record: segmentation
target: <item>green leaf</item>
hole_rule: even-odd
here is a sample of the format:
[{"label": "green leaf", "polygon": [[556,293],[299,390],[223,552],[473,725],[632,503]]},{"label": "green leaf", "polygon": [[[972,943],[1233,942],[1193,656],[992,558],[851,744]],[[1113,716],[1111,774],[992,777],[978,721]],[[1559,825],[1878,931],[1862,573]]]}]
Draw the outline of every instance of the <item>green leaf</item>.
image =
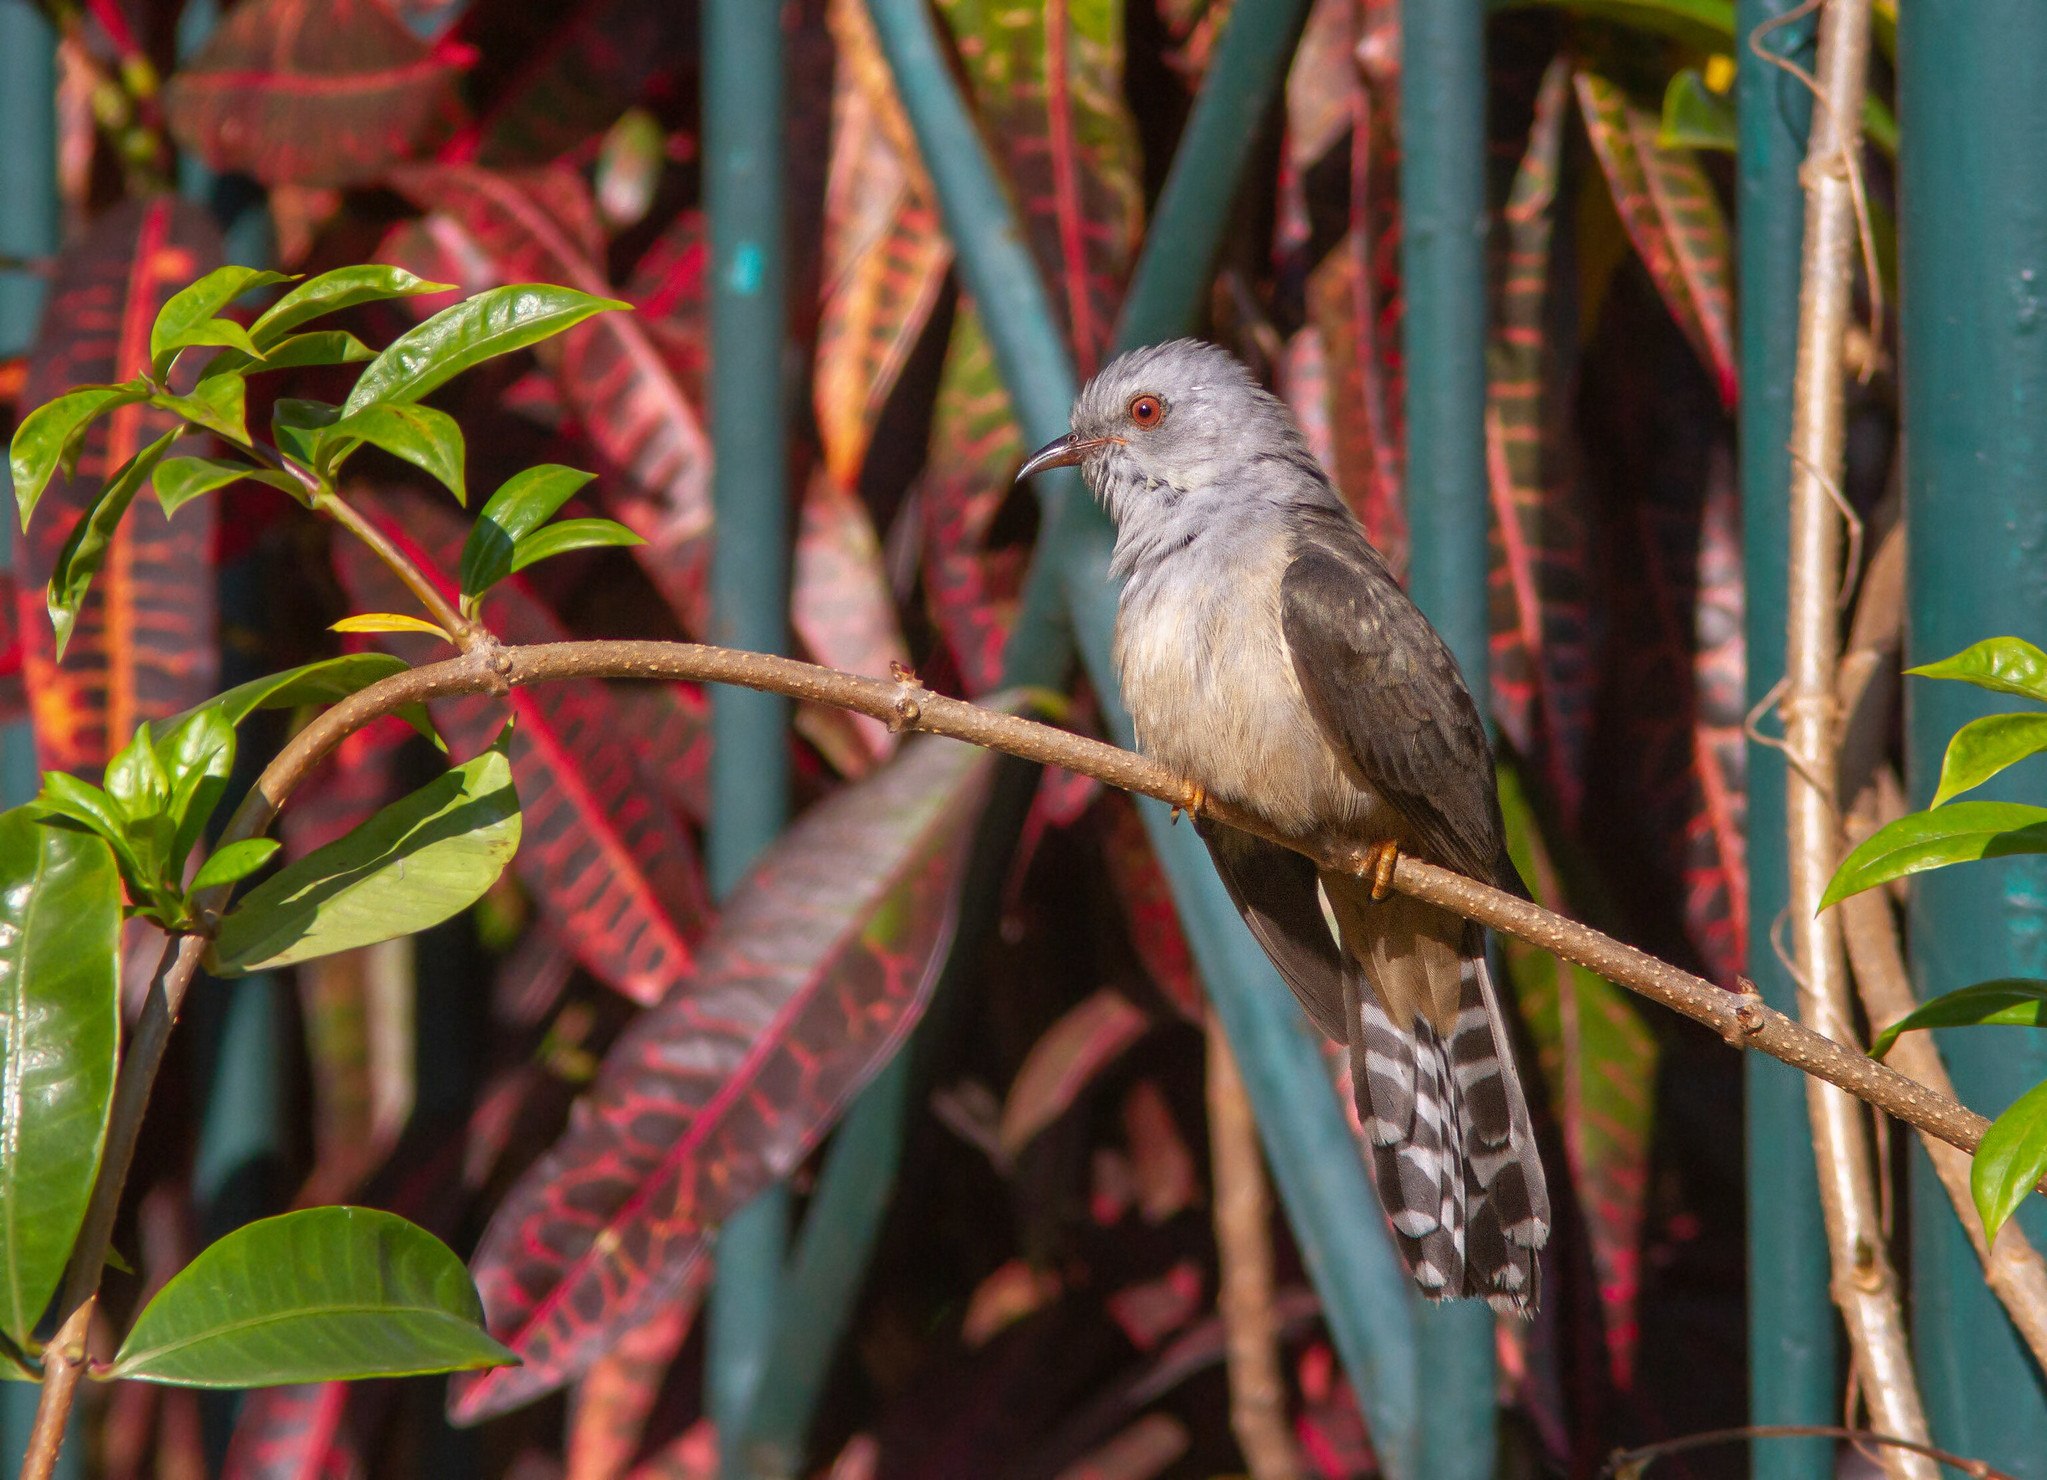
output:
[{"label": "green leaf", "polygon": [[[230,726],[239,726],[250,714],[263,709],[285,709],[334,703],[397,673],[407,671],[409,665],[393,655],[376,651],[338,656],[248,681],[164,722],[167,731],[206,709],[220,710]],[[444,749],[431,723],[424,705],[406,705],[396,712],[424,738]]]},{"label": "green leaf", "polygon": [[1666,88],[1657,143],[1664,148],[1697,148],[1731,152],[1738,146],[1733,97],[1710,90],[1697,67],[1679,70]]},{"label": "green leaf", "polygon": [[340,268],[308,279],[287,292],[252,324],[250,334],[258,346],[268,350],[299,324],[359,304],[407,296],[452,291],[457,285],[425,281],[400,268],[379,264],[364,264]]},{"label": "green leaf", "polygon": [[2007,713],[1980,718],[1965,725],[1952,736],[1945,754],[1939,784],[1930,806],[1939,807],[1953,797],[1982,784],[2011,765],[2047,749],[2047,713]]},{"label": "green leaf", "polygon": [[60,1278],[82,1222],[101,1156],[117,1063],[121,883],[112,856],[100,837],[39,822],[28,807],[0,814],[0,1041],[0,1250],[0,1328],[17,1343],[27,1343]]},{"label": "green leaf", "polygon": [[200,375],[201,382],[229,373],[244,373],[252,369],[266,370],[365,362],[374,358],[376,352],[351,333],[344,331],[316,331],[283,338],[267,350],[260,362],[237,350],[225,350],[210,360]]},{"label": "green leaf", "polygon": [[1944,660],[1907,669],[1907,673],[1923,677],[1958,680],[1999,692],[2047,701],[2047,653],[2029,642],[2011,636],[1982,640],[1962,652]]},{"label": "green leaf", "polygon": [[[257,349],[245,329],[214,316],[245,292],[260,286],[291,281],[290,275],[231,265],[218,268],[168,299],[158,314],[151,332],[149,350],[154,378],[161,383],[181,347],[200,344],[230,344],[247,352]],[[233,338],[224,337],[224,327],[233,331]]]},{"label": "green leaf", "polygon": [[280,966],[410,934],[443,921],[471,905],[495,882],[516,850],[521,833],[521,814],[502,742],[383,810],[342,838],[289,865],[246,895],[222,921],[213,951],[215,971],[228,975]]},{"label": "green leaf", "polygon": [[1886,1056],[1901,1034],[1911,1030],[1984,1025],[2047,1026],[2047,981],[2012,978],[1988,981],[1961,988],[1929,1000],[1881,1032],[1871,1046],[1871,1056],[1880,1059]]},{"label": "green leaf", "polygon": [[230,373],[200,381],[189,395],[155,394],[149,403],[232,441],[247,443],[246,412],[246,383],[242,375]]},{"label": "green leaf", "polygon": [[2047,852],[2047,808],[2002,802],[1962,802],[1904,816],[1880,829],[1849,853],[1830,882],[1819,908],[1824,909],[1862,890],[1922,871],[1978,859]]},{"label": "green leaf", "polygon": [[169,778],[157,753],[150,725],[146,722],[139,726],[133,737],[107,764],[104,779],[106,789],[122,812],[131,822],[161,810],[170,798]]},{"label": "green leaf", "polygon": [[164,737],[155,748],[171,785],[171,801],[166,809],[173,834],[167,853],[166,892],[175,894],[185,863],[226,790],[236,753],[236,732],[225,713],[210,706],[164,724]]},{"label": "green leaf", "polygon": [[74,464],[77,448],[91,422],[104,413],[147,399],[150,387],[139,379],[121,385],[84,386],[34,409],[22,420],[11,441],[10,470],[24,532],[28,527],[34,508],[59,466]]},{"label": "green leaf", "polygon": [[608,519],[586,518],[563,521],[543,527],[526,536],[515,544],[511,565],[514,572],[545,559],[577,549],[616,546],[632,546],[644,544],[643,538],[621,524]]},{"label": "green leaf", "polygon": [[1977,1151],[1971,1169],[1971,1190],[1988,1240],[1994,1243],[1997,1233],[2047,1171],[2047,1081],[2031,1089],[1991,1123]]},{"label": "green leaf", "polygon": [[302,495],[301,486],[290,475],[258,465],[233,460],[191,456],[165,458],[158,466],[152,480],[158,501],[167,519],[192,500],[244,479],[261,482],[298,496]]},{"label": "green leaf", "polygon": [[193,893],[218,886],[236,883],[254,873],[266,864],[282,845],[277,840],[269,838],[246,838],[226,845],[211,855],[196,873],[190,886]]},{"label": "green leaf", "polygon": [[542,284],[514,284],[482,292],[439,313],[393,342],[365,369],[343,406],[349,414],[371,405],[415,402],[454,376],[489,359],[545,340],[600,312],[630,308],[622,301],[598,298],[571,288]]},{"label": "green leaf", "polygon": [[137,1318],[106,1376],[198,1387],[235,1388],[464,1370],[517,1361],[483,1329],[482,1306],[462,1262],[433,1235],[395,1215],[365,1208],[325,1207],[290,1213],[246,1225],[212,1244],[168,1282]]},{"label": "green leaf", "polygon": [[341,417],[340,408],[324,402],[295,398],[281,398],[274,405],[272,417],[272,437],[279,451],[302,467],[312,468],[317,460],[319,449],[319,435]]},{"label": "green leaf", "polygon": [[168,432],[126,462],[100,491],[84,516],[77,522],[56,559],[45,602],[55,631],[55,655],[60,662],[76,619],[123,515],[180,432]]},{"label": "green leaf", "polygon": [[321,433],[318,440],[322,472],[336,470],[357,444],[367,442],[417,466],[447,487],[460,504],[466,504],[465,443],[459,425],[446,413],[430,407],[407,404],[373,404],[345,416]]},{"label": "green leaf", "polygon": [[511,573],[513,549],[520,539],[547,521],[595,475],[559,464],[545,464],[526,469],[505,481],[483,507],[462,551],[459,576],[462,594],[473,601]]}]

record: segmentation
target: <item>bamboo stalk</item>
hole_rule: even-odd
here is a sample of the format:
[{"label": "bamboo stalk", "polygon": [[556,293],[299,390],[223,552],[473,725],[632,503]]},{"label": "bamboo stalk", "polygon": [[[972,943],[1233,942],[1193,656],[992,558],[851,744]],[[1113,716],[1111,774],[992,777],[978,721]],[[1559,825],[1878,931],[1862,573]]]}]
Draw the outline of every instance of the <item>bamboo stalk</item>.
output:
[{"label": "bamboo stalk", "polygon": [[[1845,439],[1844,341],[1853,306],[1858,225],[1856,164],[1869,39],[1869,0],[1831,0],[1821,15],[1813,123],[1803,176],[1807,197],[1793,424],[1784,723],[1789,764],[1786,781],[1791,930],[1800,1015],[1805,1024],[1839,1041],[1852,1041],[1851,995],[1838,913],[1818,909],[1842,847],[1837,790],[1842,512],[1839,490]],[[1807,1093],[1832,1270],[1832,1295],[1845,1324],[1856,1371],[1875,1429],[1923,1444],[1928,1436],[1882,1221],[1868,1128],[1859,1105],[1836,1089],[1810,1081]],[[1890,1447],[1879,1457],[1892,1480],[1937,1480],[1938,1466],[1914,1450]]]}]

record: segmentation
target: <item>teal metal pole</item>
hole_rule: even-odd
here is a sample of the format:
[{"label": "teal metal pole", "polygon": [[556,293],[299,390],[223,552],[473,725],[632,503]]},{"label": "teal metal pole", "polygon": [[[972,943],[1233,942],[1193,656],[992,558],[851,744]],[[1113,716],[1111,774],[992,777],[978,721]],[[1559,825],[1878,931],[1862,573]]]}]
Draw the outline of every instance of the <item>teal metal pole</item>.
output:
[{"label": "teal metal pole", "polygon": [[[750,1416],[747,1456],[757,1473],[789,1473],[798,1468],[807,1430],[881,1228],[900,1163],[900,1143],[916,1081],[913,1042],[863,1092],[833,1139],[786,1275],[783,1313],[767,1370],[772,1374]],[[1306,0],[1281,0],[1245,24],[1230,24],[1220,39],[1183,134],[1126,299],[1119,337],[1121,347],[1164,339],[1191,329],[1260,123],[1281,85],[1306,9]],[[1042,560],[1006,658],[1006,684],[1057,683],[1070,659],[1072,643],[1057,607],[1062,598],[1051,560]],[[944,993],[960,959],[973,959],[985,934],[964,915],[954,960],[937,990]]]},{"label": "teal metal pole", "polygon": [[[780,5],[757,0],[706,0],[703,9],[704,190],[711,237],[711,431],[716,538],[710,576],[715,642],[766,653],[787,651],[790,524],[786,430],[783,163],[783,42]],[[773,1337],[789,1219],[787,1188],[779,1183],[729,1219],[719,1235],[708,1328],[707,1405],[721,1439],[721,1474],[743,1476],[742,1436]],[[789,804],[788,700],[721,685],[712,698],[711,817],[706,841],[713,892],[728,893],[785,825]]]},{"label": "teal metal pole", "polygon": [[[1737,45],[1739,279],[1741,283],[1739,461],[1744,523],[1747,689],[1751,704],[1761,703],[1783,677],[1786,632],[1789,459],[1804,203],[1798,175],[1805,154],[1811,95],[1794,77],[1758,57],[1745,42]],[[1803,1075],[1763,1054],[1744,1055],[1750,1421],[1757,1424],[1826,1424],[1838,1421],[1837,1324],[1828,1291],[1829,1269]],[[1795,986],[1770,937],[1788,902],[1784,758],[1779,748],[1752,742],[1747,747],[1749,919],[1746,968],[1771,1006],[1796,1016]],[[1759,1480],[1797,1480],[1828,1468],[1833,1445],[1826,1440],[1778,1440],[1751,1446],[1751,1473]],[[1807,17],[1767,32],[1763,44],[1774,54],[1811,66],[1815,24]],[[1797,0],[1740,0],[1735,27],[1738,39],[1796,8]]]},{"label": "teal metal pole", "polygon": [[[0,138],[6,141],[0,152],[0,258],[52,259],[59,245],[59,202],[56,167],[55,34],[39,7],[27,0],[0,0]],[[34,272],[0,269],[0,355],[20,354],[32,344],[46,295],[46,282]],[[0,1383],[0,1472],[15,1473],[23,1462],[40,1389],[26,1384]],[[18,805],[33,796],[38,786],[31,733],[27,724],[14,724],[0,732],[0,805]],[[76,1480],[83,1472],[83,1443],[66,1442],[58,1461],[59,1480]],[[0,562],[11,562],[13,520],[0,529]],[[13,495],[7,470],[0,466],[0,492],[11,509]]]},{"label": "teal metal pole", "polygon": [[[1912,0],[1899,14],[1901,357],[1905,434],[1910,662],[1936,660],[1985,637],[2008,634],[2047,642],[2047,333],[2047,89],[2047,9],[2033,0]],[[1915,1354],[1936,1443],[2033,1480],[2047,1477],[2047,1390],[1983,1279],[1960,1225],[1922,1153],[1913,1150],[1912,1265]],[[1911,892],[1910,933],[1916,982],[1922,998],[1994,976],[2047,976],[2047,859],[1983,862],[1919,876]],[[1963,1101],[1993,1115],[2047,1075],[2047,1046],[2038,1034],[1954,1031],[1939,1038]],[[1907,783],[1916,806],[1929,800],[1947,740],[1964,721],[2012,704],[1961,684],[1907,680]],[[2038,773],[2021,771],[1980,794],[2038,802]],[[2047,1215],[2030,1203],[2018,1216],[2033,1240],[2047,1239]]]},{"label": "teal metal pole", "polygon": [[[1354,1139],[1327,1085],[1318,1050],[1275,972],[1244,928],[1191,829],[1170,827],[1165,808],[1146,803],[1140,811],[1168,877],[1198,965],[1243,1069],[1274,1177],[1385,1467],[1395,1477],[1415,1476],[1418,1390],[1408,1281],[1389,1242]],[[1057,333],[1037,270],[940,45],[924,0],[869,0],[870,12],[937,191],[965,285],[980,307],[1019,422],[1028,437],[1045,440],[1064,432],[1076,382],[1071,357]],[[1045,512],[1025,618],[1011,642],[1008,671],[1043,683],[1063,680],[1067,650],[1054,623],[1046,576],[1062,584],[1074,640],[1103,705],[1110,735],[1128,745],[1130,723],[1119,703],[1109,648],[1116,601],[1106,570],[1112,538],[1106,521],[1070,480],[1039,491]],[[1297,6],[1241,7],[1235,24],[1298,26]]]},{"label": "teal metal pole", "polygon": [[[1400,111],[1403,320],[1407,434],[1406,504],[1411,534],[1409,593],[1449,643],[1474,695],[1488,693],[1489,600],[1488,493],[1484,419],[1487,398],[1486,125],[1487,86],[1484,0],[1401,0]],[[1431,1395],[1420,1416],[1420,1473],[1434,1480],[1479,1480],[1494,1473],[1497,1444],[1494,1313],[1481,1301],[1432,1304],[1417,1300],[1418,1359]]]}]

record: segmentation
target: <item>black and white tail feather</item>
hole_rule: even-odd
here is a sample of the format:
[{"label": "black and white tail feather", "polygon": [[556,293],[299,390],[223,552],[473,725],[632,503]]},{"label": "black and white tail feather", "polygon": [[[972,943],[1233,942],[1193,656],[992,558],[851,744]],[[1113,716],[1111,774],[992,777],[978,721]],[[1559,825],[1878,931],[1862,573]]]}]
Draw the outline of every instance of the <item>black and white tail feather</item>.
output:
[{"label": "black and white tail feather", "polygon": [[1539,1253],[1550,1224],[1547,1193],[1526,1108],[1485,960],[1482,934],[1474,929],[1467,937],[1458,1012],[1446,1039],[1419,1013],[1406,1025],[1395,1023],[1355,960],[1348,964],[1345,987],[1353,1084],[1357,1105],[1371,1148],[1375,1184],[1408,1266],[1421,1289],[1431,1297],[1481,1296],[1503,1313],[1529,1314],[1540,1299]]}]

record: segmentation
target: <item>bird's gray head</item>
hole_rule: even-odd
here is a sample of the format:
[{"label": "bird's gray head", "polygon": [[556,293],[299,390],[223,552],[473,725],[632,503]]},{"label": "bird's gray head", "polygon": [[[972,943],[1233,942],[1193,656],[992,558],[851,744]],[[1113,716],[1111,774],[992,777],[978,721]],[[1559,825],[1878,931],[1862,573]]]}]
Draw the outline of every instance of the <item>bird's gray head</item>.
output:
[{"label": "bird's gray head", "polygon": [[1226,533],[1269,520],[1302,503],[1341,505],[1283,403],[1259,386],[1236,358],[1210,343],[1183,339],[1129,351],[1106,366],[1083,388],[1073,408],[1070,433],[1032,455],[1018,477],[1054,466],[1077,466],[1118,527],[1115,570],[1124,575],[1209,533]]}]

